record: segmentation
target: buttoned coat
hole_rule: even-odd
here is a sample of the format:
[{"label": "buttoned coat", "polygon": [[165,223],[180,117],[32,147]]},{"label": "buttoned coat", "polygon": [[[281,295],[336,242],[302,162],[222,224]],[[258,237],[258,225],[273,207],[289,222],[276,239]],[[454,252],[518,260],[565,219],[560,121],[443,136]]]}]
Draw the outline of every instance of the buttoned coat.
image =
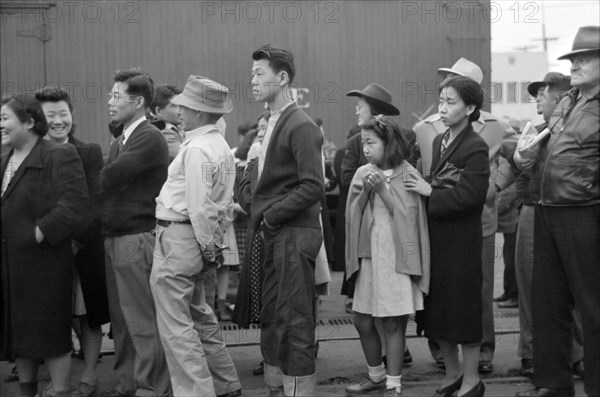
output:
[{"label": "buttoned coat", "polygon": [[[82,164],[73,145],[60,145],[47,141],[40,137],[31,151],[16,171],[1,198],[1,234],[2,238],[1,295],[2,314],[0,327],[1,339],[1,359],[50,357],[68,353],[72,349],[71,338],[73,257],[71,247],[73,232],[82,222],[87,200],[87,189]],[[1,159],[1,175],[6,172],[11,152],[7,152]],[[35,233],[37,225],[46,238],[40,243],[36,242]]]}]

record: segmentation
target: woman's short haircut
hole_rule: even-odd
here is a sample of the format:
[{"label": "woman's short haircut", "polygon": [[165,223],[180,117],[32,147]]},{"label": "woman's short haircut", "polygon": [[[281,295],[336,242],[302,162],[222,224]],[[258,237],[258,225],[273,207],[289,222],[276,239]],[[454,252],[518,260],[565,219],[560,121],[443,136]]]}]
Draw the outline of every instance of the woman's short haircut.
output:
[{"label": "woman's short haircut", "polygon": [[469,115],[469,121],[471,122],[479,119],[480,115],[480,110],[483,104],[484,96],[484,92],[480,85],[477,82],[470,78],[462,76],[456,76],[447,80],[441,85],[440,90],[450,87],[454,88],[462,100],[465,105],[469,106],[471,105],[475,106],[475,110]]},{"label": "woman's short haircut", "polygon": [[150,76],[139,67],[135,67],[127,70],[117,70],[114,75],[114,81],[126,84],[126,88],[125,92],[130,95],[139,96],[144,97],[144,104],[145,108],[149,108],[151,103],[152,103],[154,91],[154,83]]},{"label": "woman's short haircut", "polygon": [[388,162],[393,167],[400,165],[404,160],[408,160],[411,156],[411,149],[409,144],[406,139],[402,136],[398,125],[392,117],[384,116],[383,117],[370,120],[364,125],[362,126],[362,130],[368,130],[372,131],[383,141],[385,146],[384,155],[384,160]]},{"label": "woman's short haircut", "polygon": [[48,102],[54,102],[54,103],[62,101],[66,102],[71,112],[73,111],[73,105],[72,100],[68,92],[64,87],[52,84],[50,84],[37,91],[35,94],[35,98],[41,103]]},{"label": "woman's short haircut", "polygon": [[153,112],[157,107],[162,110],[167,106],[173,97],[182,93],[182,90],[175,85],[164,84],[156,87],[155,86],[153,99],[150,105],[150,108]]},{"label": "woman's short haircut", "polygon": [[31,130],[37,135],[44,136],[48,130],[48,124],[40,102],[32,96],[23,94],[13,95],[2,99],[2,106],[7,106],[13,111],[21,123],[25,123],[32,120],[34,124]]},{"label": "woman's short haircut", "polygon": [[288,75],[290,84],[293,82],[295,75],[294,57],[291,51],[274,46],[270,44],[268,44],[261,47],[252,54],[252,60],[257,61],[264,59],[268,60],[269,67],[276,73],[284,70]]}]

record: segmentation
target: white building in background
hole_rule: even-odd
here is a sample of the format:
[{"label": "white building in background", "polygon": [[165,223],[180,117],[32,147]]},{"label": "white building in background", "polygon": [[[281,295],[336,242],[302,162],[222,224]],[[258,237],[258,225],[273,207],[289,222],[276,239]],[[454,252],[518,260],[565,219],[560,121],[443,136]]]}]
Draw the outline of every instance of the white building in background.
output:
[{"label": "white building in background", "polygon": [[547,58],[545,52],[511,52],[509,53],[492,53],[491,69],[491,79],[492,83],[487,92],[491,100],[491,110],[494,115],[501,118],[508,117],[521,121],[521,128],[525,125],[527,121],[531,121],[533,125],[543,122],[541,115],[537,115],[535,101],[528,93],[527,86],[531,81],[541,81],[548,71]]}]

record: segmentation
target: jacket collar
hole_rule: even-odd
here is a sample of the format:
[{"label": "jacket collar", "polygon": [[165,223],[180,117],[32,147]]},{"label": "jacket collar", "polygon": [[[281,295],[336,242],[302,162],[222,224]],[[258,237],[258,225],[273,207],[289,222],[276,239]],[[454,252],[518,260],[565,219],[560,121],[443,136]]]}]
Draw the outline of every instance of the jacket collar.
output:
[{"label": "jacket collar", "polygon": [[[21,164],[12,178],[6,190],[2,196],[1,200],[3,201],[7,198],[24,174],[27,168],[36,168],[43,169],[42,152],[42,146],[44,141],[44,137],[39,137],[31,151]],[[2,161],[1,168],[2,173],[1,174],[3,177],[13,150],[11,150]]]}]

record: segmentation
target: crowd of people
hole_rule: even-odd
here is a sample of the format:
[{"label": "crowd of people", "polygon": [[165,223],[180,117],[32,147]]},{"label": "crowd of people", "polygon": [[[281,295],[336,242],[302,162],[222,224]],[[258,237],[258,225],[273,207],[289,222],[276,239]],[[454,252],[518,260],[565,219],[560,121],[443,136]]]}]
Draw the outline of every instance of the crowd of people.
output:
[{"label": "crowd of people", "polygon": [[[506,122],[481,109],[484,103],[483,73],[477,64],[461,57],[452,67],[439,67],[440,87],[438,111],[410,128],[401,127],[394,117],[400,114],[391,92],[376,82],[346,94],[356,99],[357,124],[338,153],[324,143],[322,121],[308,116],[294,100],[290,90],[297,71],[291,51],[267,44],[251,55],[253,97],[268,110],[240,128],[240,145],[232,150],[226,141],[224,116],[235,109],[226,87],[205,77],[191,75],[182,90],[170,83],[154,87],[153,79],[139,68],[116,71],[108,100],[112,143],[105,160],[98,145],[83,143],[75,137],[74,105],[66,89],[55,85],[42,88],[34,95],[16,95],[2,99],[0,126],[3,150],[1,165],[2,234],[0,359],[16,361],[21,397],[38,396],[38,370],[42,360],[47,364],[51,380],[39,395],[88,397],[98,392],[96,365],[102,341],[102,325],[110,322],[115,351],[116,389],[101,391],[104,397],[212,396],[231,397],[242,395],[242,384],[219,329],[219,321],[235,321],[241,328],[260,323],[262,361],[254,371],[264,375],[267,396],[317,396],[316,375],[318,296],[328,292],[329,273],[328,256],[338,256],[345,269],[342,293],[348,296],[347,310],[352,313],[368,369],[365,378],[344,388],[347,394],[382,392],[385,397],[402,396],[402,365],[413,360],[406,346],[407,321],[412,315],[428,340],[432,358],[446,373],[434,396],[482,397],[486,391],[479,374],[492,372],[495,343],[493,316],[493,286],[496,231],[505,233],[505,294],[496,301],[519,309],[521,373],[532,377],[535,387],[516,396],[574,396],[573,373],[583,376],[587,396],[600,396],[600,267],[600,121],[600,26],[580,27],[570,52],[559,58],[571,61],[571,77],[553,71],[528,87],[545,122],[520,134]],[[336,179],[340,190],[334,249],[330,249],[325,192]],[[80,336],[85,365],[76,389],[71,388],[72,327]],[[243,264],[233,314],[226,303],[230,265]],[[513,222],[500,229],[505,208],[513,208]],[[333,172],[323,159],[335,156]]]}]

